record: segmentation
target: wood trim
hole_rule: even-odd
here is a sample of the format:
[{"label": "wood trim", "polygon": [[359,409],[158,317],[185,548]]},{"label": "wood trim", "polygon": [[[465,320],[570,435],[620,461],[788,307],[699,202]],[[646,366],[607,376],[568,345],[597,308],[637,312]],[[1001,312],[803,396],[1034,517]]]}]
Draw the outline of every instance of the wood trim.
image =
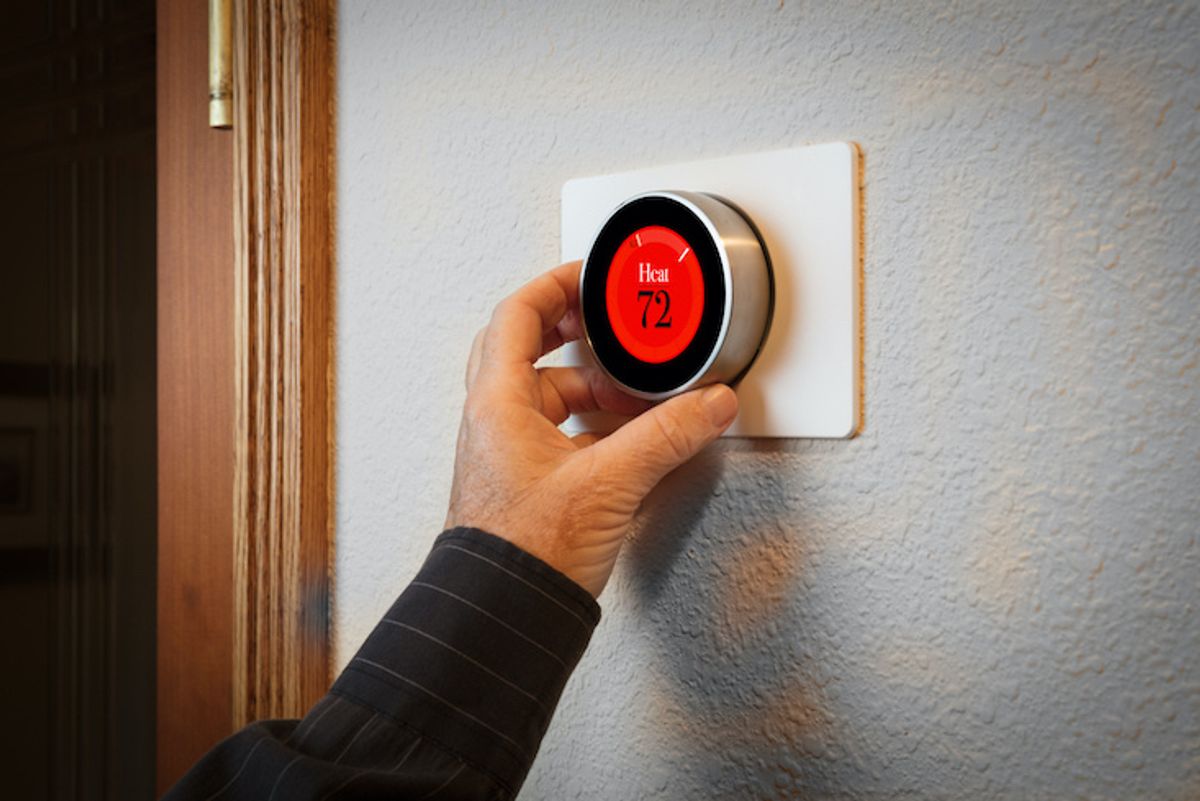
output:
[{"label": "wood trim", "polygon": [[160,795],[217,741],[231,732],[233,587],[232,512],[234,419],[232,402],[234,389],[232,221],[232,145],[230,133],[209,128],[206,101],[208,90],[207,6],[204,0],[157,0],[157,239],[158,461],[157,788]]},{"label": "wood trim", "polygon": [[235,389],[233,719],[238,727],[254,719],[301,716],[329,687],[329,557],[332,529],[331,416],[332,248],[333,0],[236,0],[234,9]]}]

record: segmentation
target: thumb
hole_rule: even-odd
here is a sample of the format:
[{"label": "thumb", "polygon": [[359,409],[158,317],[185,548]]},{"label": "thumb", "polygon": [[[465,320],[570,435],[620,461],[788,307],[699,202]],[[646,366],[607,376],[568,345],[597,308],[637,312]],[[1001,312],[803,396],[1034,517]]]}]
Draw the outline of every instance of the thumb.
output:
[{"label": "thumb", "polygon": [[719,436],[732,422],[737,413],[738,401],[732,389],[721,383],[674,397],[640,414],[594,445],[594,455],[602,468],[627,477],[635,483],[635,489],[644,497],[669,472],[687,461]]}]

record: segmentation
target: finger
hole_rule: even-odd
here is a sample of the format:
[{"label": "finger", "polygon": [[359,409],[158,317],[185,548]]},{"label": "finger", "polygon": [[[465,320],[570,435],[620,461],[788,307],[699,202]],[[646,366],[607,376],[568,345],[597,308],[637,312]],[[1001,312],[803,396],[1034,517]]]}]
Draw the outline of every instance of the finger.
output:
[{"label": "finger", "polygon": [[604,439],[605,435],[597,432],[584,432],[571,436],[571,440],[577,447],[582,448],[588,447]]},{"label": "finger", "polygon": [[478,373],[482,357],[482,346],[486,331],[486,326],[477,331],[472,343],[465,375],[465,380],[466,388],[469,390],[473,384]]},{"label": "finger", "polygon": [[612,412],[623,415],[632,415],[640,413],[650,407],[650,402],[624,393],[597,367],[545,367],[538,370],[542,393],[542,412],[556,425],[561,424],[571,414],[599,411]]},{"label": "finger", "polygon": [[577,306],[569,309],[557,325],[543,335],[541,357],[561,347],[564,343],[574,341],[582,338],[582,319]]},{"label": "finger", "polygon": [[489,365],[532,364],[542,353],[543,336],[558,325],[568,310],[577,306],[580,262],[576,261],[564,264],[532,280],[500,303],[495,309],[483,343],[484,362]]},{"label": "finger", "polygon": [[732,422],[737,412],[737,397],[729,387],[718,384],[671,398],[633,419],[594,446],[592,451],[601,468],[634,482],[634,490],[644,497],[669,472],[687,461],[720,435]]}]

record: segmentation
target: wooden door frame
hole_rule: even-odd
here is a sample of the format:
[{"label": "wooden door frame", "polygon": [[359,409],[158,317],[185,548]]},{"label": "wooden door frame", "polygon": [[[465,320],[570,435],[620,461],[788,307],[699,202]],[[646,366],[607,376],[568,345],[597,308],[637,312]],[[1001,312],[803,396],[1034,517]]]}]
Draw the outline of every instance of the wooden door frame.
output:
[{"label": "wooden door frame", "polygon": [[205,0],[158,0],[158,339],[159,391],[158,730],[157,787],[163,792],[211,745],[251,719],[300,716],[327,688],[329,680],[329,572],[332,531],[333,48],[335,0],[234,0],[234,124],[232,132],[207,127],[207,5]]},{"label": "wooden door frame", "polygon": [[328,690],[329,573],[332,526],[332,458],[333,39],[334,3],[330,0],[234,0],[234,198],[236,406],[234,494],[234,725],[240,726],[254,719],[299,716]]}]

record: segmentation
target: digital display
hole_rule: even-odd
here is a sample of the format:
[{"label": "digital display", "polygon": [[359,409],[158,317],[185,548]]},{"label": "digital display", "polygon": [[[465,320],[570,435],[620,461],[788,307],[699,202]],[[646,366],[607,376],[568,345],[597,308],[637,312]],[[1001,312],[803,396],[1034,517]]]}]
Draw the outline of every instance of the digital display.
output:
[{"label": "digital display", "polygon": [[606,309],[609,322],[621,346],[640,361],[657,364],[666,362],[682,353],[692,341],[700,325],[705,301],[704,284],[699,260],[688,242],[674,230],[663,226],[647,226],[636,230],[619,247],[613,257],[607,279],[606,292]]}]

